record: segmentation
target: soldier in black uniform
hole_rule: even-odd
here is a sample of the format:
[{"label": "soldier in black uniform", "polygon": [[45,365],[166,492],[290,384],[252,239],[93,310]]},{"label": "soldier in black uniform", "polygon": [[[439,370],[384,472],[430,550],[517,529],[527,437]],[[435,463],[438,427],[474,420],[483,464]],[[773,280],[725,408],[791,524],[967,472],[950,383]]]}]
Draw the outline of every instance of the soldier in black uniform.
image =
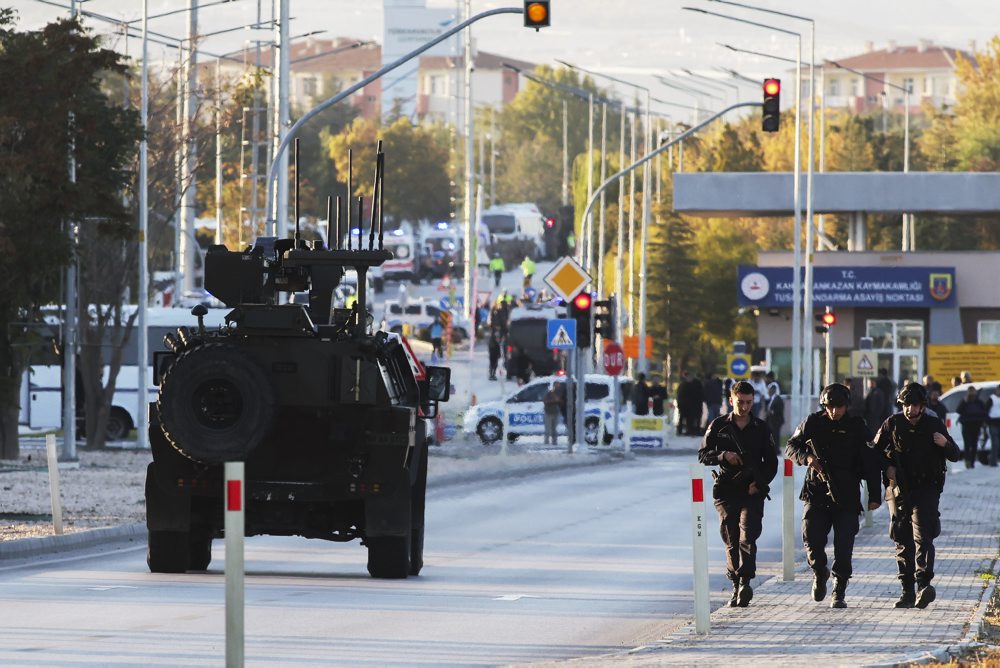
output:
[{"label": "soldier in black uniform", "polygon": [[937,593],[931,583],[934,576],[934,540],[940,533],[939,499],[944,486],[947,461],[957,462],[962,454],[941,419],[926,414],[927,391],[921,384],[909,383],[900,390],[897,399],[903,411],[885,419],[875,436],[875,447],[885,456],[882,462],[883,478],[890,515],[890,536],[896,544],[896,559],[902,594],[895,604],[895,608],[925,607],[935,599]]},{"label": "soldier in black uniform", "polygon": [[714,504],[720,516],[720,532],[727,549],[727,575],[733,583],[733,592],[729,603],[730,607],[746,607],[754,594],[750,584],[756,573],[756,541],[761,534],[764,503],[769,491],[769,485],[777,473],[778,462],[773,437],[766,423],[752,414],[755,390],[747,381],[741,381],[732,386],[731,397],[733,411],[712,421],[705,434],[698,455],[699,461],[708,466],[719,466],[719,473],[713,472],[715,482],[713,489]]},{"label": "soldier in black uniform", "polygon": [[867,482],[868,491],[867,508],[872,511],[880,506],[880,462],[875,450],[871,447],[872,433],[862,417],[846,415],[851,399],[850,389],[840,384],[831,384],[823,389],[820,396],[821,410],[811,414],[799,425],[787,443],[786,456],[798,464],[809,467],[799,498],[805,502],[802,521],[802,535],[808,563],[814,572],[812,596],[816,602],[825,599],[831,569],[827,565],[826,544],[832,527],[834,538],[834,557],[831,571],[835,579],[831,607],[846,608],[845,591],[852,573],[852,555],[855,537],[859,528],[858,515],[863,511],[860,487],[862,478]]}]

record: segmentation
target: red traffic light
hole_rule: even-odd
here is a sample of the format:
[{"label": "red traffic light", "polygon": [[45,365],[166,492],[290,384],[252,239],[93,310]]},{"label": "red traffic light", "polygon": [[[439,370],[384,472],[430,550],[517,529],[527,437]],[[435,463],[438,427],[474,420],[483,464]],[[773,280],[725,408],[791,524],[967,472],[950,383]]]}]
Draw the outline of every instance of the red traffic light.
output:
[{"label": "red traffic light", "polygon": [[780,94],[780,80],[771,78],[773,79],[767,79],[764,81],[763,88],[765,95],[772,96]]},{"label": "red traffic light", "polygon": [[545,219],[545,224],[546,228],[554,228],[556,222],[554,218],[550,217],[549,217]]},{"label": "red traffic light", "polygon": [[826,312],[821,315],[821,320],[825,325],[830,326],[835,325],[837,318],[834,312]]},{"label": "red traffic light", "polygon": [[583,292],[574,297],[573,302],[574,306],[580,311],[586,311],[591,307],[592,299],[591,294]]}]

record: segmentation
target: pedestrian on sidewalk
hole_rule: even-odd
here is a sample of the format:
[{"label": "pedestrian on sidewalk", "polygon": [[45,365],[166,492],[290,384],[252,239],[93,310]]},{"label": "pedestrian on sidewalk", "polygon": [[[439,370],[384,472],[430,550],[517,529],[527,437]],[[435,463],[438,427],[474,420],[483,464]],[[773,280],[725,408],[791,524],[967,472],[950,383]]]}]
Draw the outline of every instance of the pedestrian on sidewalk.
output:
[{"label": "pedestrian on sidewalk", "polygon": [[501,348],[500,333],[498,327],[492,327],[490,337],[488,343],[489,367],[489,380],[497,380],[497,370],[501,354]]},{"label": "pedestrian on sidewalk", "polygon": [[543,398],[544,412],[544,433],[543,444],[549,444],[551,438],[551,445],[558,445],[557,429],[561,415],[563,399],[555,387],[556,383],[551,383],[548,391]]},{"label": "pedestrian on sidewalk", "polygon": [[927,607],[937,596],[933,586],[935,550],[933,540],[941,533],[939,503],[944,486],[947,461],[957,462],[962,454],[941,420],[923,413],[928,396],[925,388],[917,383],[910,383],[900,390],[897,401],[902,407],[902,411],[887,418],[880,427],[875,438],[876,449],[884,455],[881,466],[890,516],[890,536],[896,544],[896,561],[902,592],[894,608]]},{"label": "pedestrian on sidewalk", "polygon": [[785,421],[783,399],[780,394],[779,385],[775,382],[768,384],[768,392],[769,394],[766,406],[766,420],[776,443],[780,444],[781,431]]},{"label": "pedestrian on sidewalk", "polygon": [[988,397],[987,403],[988,411],[988,426],[990,441],[990,448],[988,462],[989,466],[994,467],[998,466],[998,453],[1000,453],[1000,383],[994,389],[994,393]]},{"label": "pedestrian on sidewalk", "polygon": [[773,437],[765,421],[753,415],[754,387],[744,380],[733,384],[731,395],[733,411],[712,421],[703,438],[698,455],[699,462],[708,466],[719,466],[718,472],[714,471],[713,500],[720,517],[720,534],[726,546],[727,574],[734,585],[729,607],[747,607],[754,593],[749,582],[756,576],[756,542],[761,534],[764,502],[768,498],[769,486],[777,472],[778,462]]},{"label": "pedestrian on sidewalk", "polygon": [[[812,599],[818,602],[824,600],[831,571],[834,578],[831,608],[846,608],[845,592],[852,573],[852,556],[855,538],[859,529],[858,516],[863,510],[860,483],[865,479],[868,488],[867,509],[874,510],[880,506],[880,462],[874,449],[868,446],[874,436],[862,417],[847,415],[851,400],[851,390],[844,385],[835,383],[823,388],[820,397],[820,410],[809,415],[795,430],[786,447],[786,457],[809,468],[799,497],[804,503],[802,522],[802,536],[808,563],[813,572]],[[834,560],[830,569],[825,549],[831,529],[833,533]]]},{"label": "pedestrian on sidewalk", "polygon": [[985,404],[978,397],[978,391],[976,387],[970,385],[967,390],[967,394],[959,403],[956,409],[963,437],[963,446],[966,468],[974,468],[977,456],[979,438],[984,424],[988,417],[988,410]]},{"label": "pedestrian on sidewalk", "polygon": [[504,261],[499,252],[495,252],[494,255],[489,264],[489,270],[493,272],[494,275],[495,287],[499,287],[502,276],[506,269]]}]

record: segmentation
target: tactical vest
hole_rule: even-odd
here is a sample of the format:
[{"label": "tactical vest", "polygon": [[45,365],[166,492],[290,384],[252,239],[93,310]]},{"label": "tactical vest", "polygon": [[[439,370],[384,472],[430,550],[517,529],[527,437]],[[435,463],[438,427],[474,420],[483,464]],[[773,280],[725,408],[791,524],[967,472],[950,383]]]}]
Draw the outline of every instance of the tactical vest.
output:
[{"label": "tactical vest", "polygon": [[946,461],[944,450],[933,443],[934,421],[925,415],[915,425],[910,423],[901,412],[893,416],[892,447],[900,456],[894,459],[894,463],[900,464],[903,470],[904,478],[901,483],[911,489],[933,487],[943,490],[946,468]]}]

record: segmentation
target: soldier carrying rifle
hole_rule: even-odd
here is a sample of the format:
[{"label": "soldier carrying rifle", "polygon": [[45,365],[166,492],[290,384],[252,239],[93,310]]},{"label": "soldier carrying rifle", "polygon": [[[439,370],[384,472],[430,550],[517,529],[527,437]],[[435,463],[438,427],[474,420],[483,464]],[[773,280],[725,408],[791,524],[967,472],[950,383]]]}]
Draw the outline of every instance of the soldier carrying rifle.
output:
[{"label": "soldier carrying rifle", "polygon": [[713,472],[715,482],[713,489],[714,504],[720,516],[720,533],[726,545],[727,563],[727,575],[734,585],[729,607],[746,607],[752,598],[753,591],[750,583],[756,573],[756,541],[761,535],[764,503],[768,497],[769,485],[777,473],[777,456],[772,434],[766,422],[753,415],[754,387],[745,381],[739,381],[733,385],[731,392],[733,411],[712,421],[707,430],[698,453],[699,462],[709,466],[719,466],[719,473]]},{"label": "soldier carrying rifle", "polygon": [[[831,604],[831,608],[846,608],[845,593],[852,571],[852,556],[855,537],[859,528],[859,514],[863,511],[860,487],[861,480],[866,480],[868,492],[867,508],[872,511],[880,506],[880,469],[877,454],[871,446],[872,432],[861,417],[846,415],[851,398],[849,388],[840,384],[831,384],[823,389],[820,396],[821,409],[809,415],[796,429],[786,445],[786,456],[798,464],[809,467],[799,498],[803,501],[802,535],[808,563],[814,573],[812,596],[816,602],[825,598],[831,571],[835,579]],[[834,560],[830,569],[825,549],[832,528],[834,536]]]},{"label": "soldier carrying rifle", "polygon": [[897,399],[903,411],[886,419],[881,425],[875,438],[876,449],[884,456],[882,460],[883,479],[890,516],[890,536],[896,544],[896,560],[902,592],[894,608],[925,608],[937,597],[933,584],[935,551],[933,541],[941,532],[939,502],[945,481],[947,461],[959,461],[961,452],[942,421],[925,413],[928,392],[921,384],[909,383],[900,390]]}]

